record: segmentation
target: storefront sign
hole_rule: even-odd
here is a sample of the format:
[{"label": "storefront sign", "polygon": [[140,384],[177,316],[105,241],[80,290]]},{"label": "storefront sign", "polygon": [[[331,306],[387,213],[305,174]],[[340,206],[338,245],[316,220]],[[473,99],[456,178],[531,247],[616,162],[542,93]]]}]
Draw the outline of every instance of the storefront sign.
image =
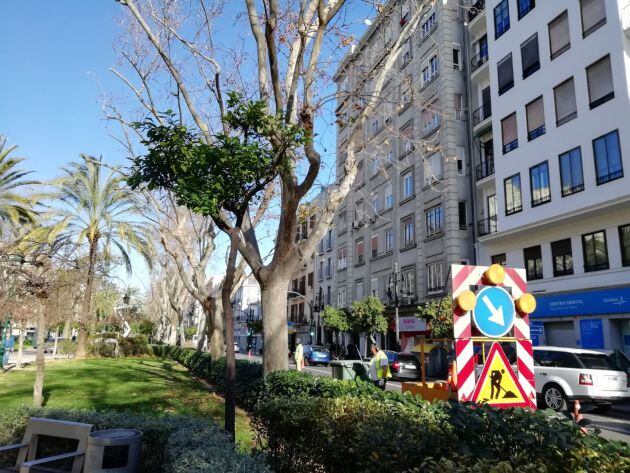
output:
[{"label": "storefront sign", "polygon": [[585,349],[604,349],[604,344],[603,327],[601,319],[584,319],[580,321],[581,343],[581,347]]},{"label": "storefront sign", "polygon": [[533,346],[539,346],[543,344],[544,327],[543,322],[539,321],[530,321],[530,334]]},{"label": "storefront sign", "polygon": [[426,331],[426,321],[423,319],[411,316],[412,317],[399,317],[399,332],[417,332]]},{"label": "storefront sign", "polygon": [[589,315],[625,313],[630,312],[630,287],[619,288],[553,295],[536,295],[537,307],[531,318],[537,318]]}]

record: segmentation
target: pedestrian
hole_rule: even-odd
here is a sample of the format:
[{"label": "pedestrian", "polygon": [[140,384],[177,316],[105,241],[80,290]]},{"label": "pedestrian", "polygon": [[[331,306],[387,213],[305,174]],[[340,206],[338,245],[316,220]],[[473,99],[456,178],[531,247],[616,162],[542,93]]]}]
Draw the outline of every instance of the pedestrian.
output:
[{"label": "pedestrian", "polygon": [[386,354],[382,350],[381,351],[376,343],[372,343],[370,347],[372,355],[370,362],[369,376],[375,386],[379,387],[381,389],[385,391],[387,380],[392,377],[389,366],[389,361]]},{"label": "pedestrian", "polygon": [[12,351],[14,340],[9,330],[7,330],[5,336],[5,340],[2,341],[4,348],[4,352],[2,360],[2,368],[8,365],[10,353]]},{"label": "pedestrian", "polygon": [[294,359],[296,364],[296,368],[298,372],[303,370],[304,362],[304,350],[302,345],[300,339],[296,339],[296,347],[294,355]]}]

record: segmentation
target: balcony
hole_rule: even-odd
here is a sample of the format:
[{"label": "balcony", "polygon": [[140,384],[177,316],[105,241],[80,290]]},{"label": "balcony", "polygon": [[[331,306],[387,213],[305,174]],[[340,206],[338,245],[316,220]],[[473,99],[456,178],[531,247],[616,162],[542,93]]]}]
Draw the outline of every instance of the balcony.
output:
[{"label": "balcony", "polygon": [[497,216],[495,215],[478,221],[478,233],[479,237],[480,237],[495,233],[498,231]]},{"label": "balcony", "polygon": [[475,71],[488,61],[488,51],[486,50],[480,52],[474,56],[471,60],[471,72]]},{"label": "balcony", "polygon": [[423,137],[427,136],[437,129],[440,125],[441,121],[440,117],[436,115],[427,123],[423,124]]},{"label": "balcony", "polygon": [[479,164],[477,164],[475,169],[476,171],[476,180],[478,181],[490,176],[494,174],[495,170],[494,169],[494,160],[487,160],[489,161],[484,161]]},{"label": "balcony", "polygon": [[470,8],[468,14],[468,21],[469,23],[473,21],[478,15],[484,11],[485,7],[485,0],[479,0],[473,4]]},{"label": "balcony", "polygon": [[491,116],[491,102],[486,102],[474,111],[472,115],[473,119],[473,127],[479,124],[487,119]]}]

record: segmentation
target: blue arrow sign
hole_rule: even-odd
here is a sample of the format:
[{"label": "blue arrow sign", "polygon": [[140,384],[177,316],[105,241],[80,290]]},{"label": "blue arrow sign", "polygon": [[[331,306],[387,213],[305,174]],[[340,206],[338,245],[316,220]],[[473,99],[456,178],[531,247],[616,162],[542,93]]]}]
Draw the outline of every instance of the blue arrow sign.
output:
[{"label": "blue arrow sign", "polygon": [[501,337],[508,333],[513,326],[515,314],[515,307],[511,296],[503,287],[486,287],[478,292],[476,305],[473,311],[473,317],[475,324],[481,333],[488,337]]}]

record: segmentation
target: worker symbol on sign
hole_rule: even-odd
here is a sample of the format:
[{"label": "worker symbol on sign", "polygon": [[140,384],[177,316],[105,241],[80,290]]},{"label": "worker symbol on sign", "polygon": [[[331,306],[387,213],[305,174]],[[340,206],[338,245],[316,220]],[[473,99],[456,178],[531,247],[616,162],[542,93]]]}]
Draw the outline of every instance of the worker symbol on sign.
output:
[{"label": "worker symbol on sign", "polygon": [[487,358],[486,363],[476,385],[472,398],[472,402],[485,403],[497,407],[528,407],[527,397],[516,375],[510,365],[499,343],[494,343],[491,348]]}]

